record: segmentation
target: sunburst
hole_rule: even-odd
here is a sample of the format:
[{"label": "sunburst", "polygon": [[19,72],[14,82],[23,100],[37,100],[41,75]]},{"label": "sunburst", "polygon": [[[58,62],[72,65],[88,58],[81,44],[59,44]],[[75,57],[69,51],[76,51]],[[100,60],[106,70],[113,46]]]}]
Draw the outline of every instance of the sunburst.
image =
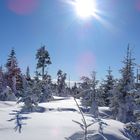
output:
[{"label": "sunburst", "polygon": [[94,16],[95,16],[97,8],[96,10],[97,6],[96,8],[96,1],[94,0],[76,0],[72,2],[74,3],[73,4],[75,8],[77,15],[82,18],[88,18]]}]

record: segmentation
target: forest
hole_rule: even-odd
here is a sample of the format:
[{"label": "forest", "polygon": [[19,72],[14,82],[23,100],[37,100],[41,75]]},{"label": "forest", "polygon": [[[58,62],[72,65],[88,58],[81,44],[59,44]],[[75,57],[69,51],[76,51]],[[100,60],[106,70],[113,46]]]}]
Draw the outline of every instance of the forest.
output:
[{"label": "forest", "polygon": [[[108,69],[105,78],[101,81],[96,78],[96,71],[93,70],[90,77],[86,76],[82,76],[79,81],[74,83],[74,85],[70,86],[70,83],[66,82],[67,74],[61,70],[58,70],[57,75],[57,80],[55,83],[49,74],[46,70],[52,62],[48,51],[45,46],[41,46],[37,51],[35,56],[37,62],[36,66],[35,75],[31,76],[30,72],[30,68],[28,65],[27,68],[26,73],[22,73],[17,61],[16,54],[14,49],[12,49],[8,57],[7,62],[4,67],[0,66],[0,98],[1,102],[9,101],[13,101],[19,104],[23,104],[20,111],[16,114],[17,120],[20,119],[20,113],[29,113],[41,111],[40,104],[43,103],[50,103],[54,101],[56,97],[65,98],[73,98],[80,113],[82,118],[82,122],[74,121],[76,123],[81,126],[81,127],[84,132],[84,140],[88,140],[88,129],[92,124],[87,124],[85,117],[85,114],[90,114],[98,121],[101,126],[102,121],[99,121],[100,111],[99,110],[100,107],[107,107],[110,111],[109,118],[116,120],[125,124],[125,127],[135,138],[140,139],[140,122],[139,124],[140,116],[140,82],[139,84],[140,77],[139,72],[135,73],[136,65],[130,46],[128,45],[126,52],[126,55],[122,61],[123,67],[119,70],[121,77],[116,79],[112,74],[111,66]],[[18,125],[17,128],[21,127],[20,121],[16,121]]]}]

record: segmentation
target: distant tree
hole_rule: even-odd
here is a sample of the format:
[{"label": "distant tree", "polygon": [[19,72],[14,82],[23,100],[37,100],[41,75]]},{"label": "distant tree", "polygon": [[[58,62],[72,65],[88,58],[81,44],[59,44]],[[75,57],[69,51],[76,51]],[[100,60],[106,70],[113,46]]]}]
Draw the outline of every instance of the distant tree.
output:
[{"label": "distant tree", "polygon": [[7,85],[5,77],[5,74],[1,65],[0,70],[0,100],[4,101],[5,99],[6,101],[6,97],[4,93],[3,95],[3,92],[6,88]]},{"label": "distant tree", "polygon": [[45,46],[42,46],[42,47],[38,49],[36,54],[36,58],[38,62],[37,63],[37,69],[42,69],[42,74],[41,72],[42,78],[43,80],[44,77],[45,69],[49,64],[50,66],[51,62],[50,57],[48,52],[45,48]]},{"label": "distant tree", "polygon": [[26,74],[26,78],[27,80],[31,80],[30,71],[29,65],[28,67],[27,65]]},{"label": "distant tree", "polygon": [[50,75],[46,73],[44,76],[44,80],[45,80],[47,84],[52,84],[52,80],[51,75]]},{"label": "distant tree", "polygon": [[39,80],[39,73],[36,69],[34,79],[37,83]]},{"label": "distant tree", "polygon": [[71,89],[72,95],[76,98],[79,93],[79,88],[77,87],[77,83],[75,82]]},{"label": "distant tree", "polygon": [[65,90],[66,92],[65,88],[66,90],[66,84],[65,79],[66,81],[66,75],[68,74],[64,73],[63,72],[62,70],[58,70],[57,75],[57,89],[58,95],[62,96],[66,96]]},{"label": "distant tree", "polygon": [[3,69],[1,65],[0,67],[0,94],[3,90],[3,88],[4,90],[6,86],[5,75],[3,71]]}]

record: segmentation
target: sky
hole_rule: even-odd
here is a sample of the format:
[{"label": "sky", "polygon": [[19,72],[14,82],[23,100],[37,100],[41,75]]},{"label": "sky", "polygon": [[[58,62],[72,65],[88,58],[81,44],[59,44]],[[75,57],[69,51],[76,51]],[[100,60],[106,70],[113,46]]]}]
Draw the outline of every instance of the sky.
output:
[{"label": "sky", "polygon": [[0,64],[5,65],[6,61],[11,50],[13,47],[15,49],[18,62],[21,69],[24,73],[26,70],[26,68],[28,65],[33,76],[34,74],[37,60],[36,62],[35,56],[37,49],[41,47],[41,45],[45,45],[50,55],[52,63],[48,68],[48,71],[52,76],[55,80],[58,69],[61,69],[68,74],[67,75],[71,77],[71,80],[78,80],[83,75],[89,75],[93,70],[97,72],[97,78],[102,79],[107,73],[106,71],[110,65],[115,77],[119,76],[119,71],[122,66],[122,61],[126,53],[126,49],[129,43],[133,51],[133,55],[136,59],[136,63],[139,64],[140,56],[140,0],[96,0],[96,7],[99,12],[98,15],[100,18],[100,20],[95,17],[94,16],[86,19],[79,17],[76,12],[75,7],[71,3],[72,0],[0,0]]}]

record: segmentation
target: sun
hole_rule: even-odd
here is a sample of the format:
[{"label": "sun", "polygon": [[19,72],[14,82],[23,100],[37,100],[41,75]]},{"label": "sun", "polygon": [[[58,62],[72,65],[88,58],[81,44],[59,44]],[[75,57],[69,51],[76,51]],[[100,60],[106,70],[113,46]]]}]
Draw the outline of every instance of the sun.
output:
[{"label": "sun", "polygon": [[75,4],[74,2],[76,12],[78,16],[80,16],[82,18],[87,18],[91,17],[95,15],[96,8],[96,4],[95,0],[75,0]]}]

